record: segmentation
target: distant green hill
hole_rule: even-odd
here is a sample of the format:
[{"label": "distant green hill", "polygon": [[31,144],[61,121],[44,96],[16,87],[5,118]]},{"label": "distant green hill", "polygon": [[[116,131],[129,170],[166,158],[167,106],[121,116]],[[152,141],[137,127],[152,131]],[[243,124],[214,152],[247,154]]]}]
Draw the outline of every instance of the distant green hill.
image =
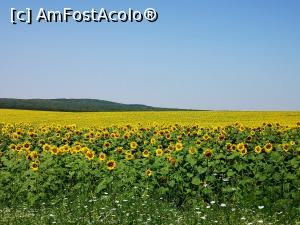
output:
[{"label": "distant green hill", "polygon": [[11,109],[39,110],[50,111],[78,112],[97,112],[132,111],[157,111],[176,110],[180,110],[178,109],[165,108],[153,107],[144,105],[136,104],[124,104],[113,102],[101,100],[89,99],[20,99],[4,98],[0,98],[0,108]]}]

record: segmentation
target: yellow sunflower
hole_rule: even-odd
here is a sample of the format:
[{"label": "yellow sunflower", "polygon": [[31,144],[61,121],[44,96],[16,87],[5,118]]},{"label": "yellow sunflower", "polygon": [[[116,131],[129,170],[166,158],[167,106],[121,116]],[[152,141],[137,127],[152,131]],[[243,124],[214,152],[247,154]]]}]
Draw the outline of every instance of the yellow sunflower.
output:
[{"label": "yellow sunflower", "polygon": [[125,155],[125,159],[129,161],[130,160],[134,159],[134,155],[131,153],[126,153]]},{"label": "yellow sunflower", "polygon": [[156,149],[156,156],[159,157],[163,156],[163,152],[164,153],[162,149],[158,148],[160,149]]},{"label": "yellow sunflower", "polygon": [[289,144],[282,144],[281,147],[283,151],[288,152],[290,148]]},{"label": "yellow sunflower", "polygon": [[39,163],[34,161],[34,162],[31,163],[31,168],[33,171],[37,171],[39,168]]},{"label": "yellow sunflower", "polygon": [[199,145],[197,146],[201,145],[202,141],[199,139],[195,141],[196,145]]},{"label": "yellow sunflower", "polygon": [[101,161],[105,161],[106,159],[106,154],[102,152],[99,154],[99,160]]},{"label": "yellow sunflower", "polygon": [[218,138],[218,139],[221,143],[225,138],[225,135],[224,134],[220,134]]},{"label": "yellow sunflower", "polygon": [[167,140],[170,140],[171,138],[171,134],[169,133],[168,132],[165,136]]},{"label": "yellow sunflower", "polygon": [[9,149],[13,151],[16,150],[16,145],[14,144],[10,144],[9,147]]},{"label": "yellow sunflower", "polygon": [[180,142],[179,142],[175,144],[175,150],[178,152],[182,150],[183,148],[183,144]]},{"label": "yellow sunflower", "polygon": [[54,155],[58,155],[59,154],[59,150],[58,147],[54,146],[52,146],[51,149],[51,153]]},{"label": "yellow sunflower", "polygon": [[197,149],[194,147],[190,147],[189,150],[189,154],[192,155],[193,155],[197,153]]},{"label": "yellow sunflower", "polygon": [[237,148],[238,147],[234,144],[232,144],[231,147],[231,151],[235,151]]},{"label": "yellow sunflower", "polygon": [[111,144],[109,143],[111,142],[106,142],[108,141],[104,142],[103,147],[105,148],[109,148]]},{"label": "yellow sunflower", "polygon": [[206,133],[203,137],[203,140],[208,141],[210,138],[211,137],[207,134]]},{"label": "yellow sunflower", "polygon": [[149,177],[153,175],[153,174],[152,170],[148,169],[144,172],[147,174],[145,175]]},{"label": "yellow sunflower", "polygon": [[110,172],[111,171],[115,169],[117,165],[115,161],[113,160],[109,160],[107,163],[107,168]]},{"label": "yellow sunflower", "polygon": [[46,145],[43,145],[42,149],[43,147],[43,151],[49,152],[51,150],[51,146],[48,144],[44,144]]},{"label": "yellow sunflower", "polygon": [[90,150],[89,150],[85,152],[85,155],[88,160],[93,160],[95,156],[95,155],[94,151]]},{"label": "yellow sunflower", "polygon": [[264,147],[265,152],[269,153],[270,152],[273,150],[273,145],[271,143],[267,143]]},{"label": "yellow sunflower", "polygon": [[206,149],[203,153],[203,155],[207,158],[211,158],[213,154],[213,150],[211,149]]},{"label": "yellow sunflower", "polygon": [[116,150],[117,153],[122,153],[124,149],[122,148],[124,147],[117,147]]},{"label": "yellow sunflower", "polygon": [[255,148],[255,152],[256,154],[260,154],[262,152],[262,148],[260,146],[256,146]]},{"label": "yellow sunflower", "polygon": [[226,143],[226,149],[229,151],[231,151],[232,145],[231,143]]},{"label": "yellow sunflower", "polygon": [[241,132],[245,131],[245,127],[244,126],[240,126],[239,129]]},{"label": "yellow sunflower", "polygon": [[134,141],[130,143],[130,148],[134,150],[138,147],[138,144]]},{"label": "yellow sunflower", "polygon": [[239,152],[241,152],[245,150],[245,146],[244,143],[239,143],[236,147]]},{"label": "yellow sunflower", "polygon": [[156,142],[156,139],[155,138],[151,138],[150,142],[153,146]]},{"label": "yellow sunflower", "polygon": [[247,149],[245,147],[243,150],[239,151],[241,156],[245,156],[247,153]]},{"label": "yellow sunflower", "polygon": [[38,142],[40,146],[41,146],[45,145],[45,141],[42,139],[41,138]]},{"label": "yellow sunflower", "polygon": [[23,148],[26,148],[24,149],[29,150],[31,147],[31,143],[30,142],[26,142],[24,143],[23,144]]},{"label": "yellow sunflower", "polygon": [[149,150],[145,149],[142,154],[143,154],[143,157],[148,158],[150,155]]},{"label": "yellow sunflower", "polygon": [[38,152],[37,151],[34,151],[30,152],[29,156],[31,160],[35,160],[38,159]]}]

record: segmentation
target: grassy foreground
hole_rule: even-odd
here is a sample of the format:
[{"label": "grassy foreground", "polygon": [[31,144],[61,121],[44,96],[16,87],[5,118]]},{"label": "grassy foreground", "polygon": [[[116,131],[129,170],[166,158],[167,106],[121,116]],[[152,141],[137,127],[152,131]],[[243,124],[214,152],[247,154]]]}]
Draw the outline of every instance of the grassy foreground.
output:
[{"label": "grassy foreground", "polygon": [[145,197],[120,195],[116,196],[106,193],[99,197],[89,197],[81,195],[74,199],[62,198],[47,202],[35,207],[29,207],[25,205],[20,205],[8,208],[4,207],[0,207],[0,224],[30,225],[35,224],[43,225],[44,224],[105,224],[126,225],[130,224],[169,225],[171,224],[176,225],[210,225],[214,224],[227,225],[295,225],[300,224],[299,215],[299,211],[288,209],[281,209],[265,206],[251,207],[246,204],[232,205],[225,203],[211,201],[210,203],[202,204],[191,207],[185,207],[179,208],[174,204],[162,198],[156,199],[153,197],[149,198]]},{"label": "grassy foreground", "polygon": [[0,122],[11,123],[22,123],[20,122],[31,123],[34,125],[39,125],[47,123],[53,123],[65,125],[75,124],[81,127],[87,127],[94,126],[98,127],[130,124],[135,125],[139,123],[144,125],[163,124],[173,125],[177,123],[184,125],[215,126],[222,126],[234,124],[237,121],[247,126],[259,126],[263,123],[274,123],[278,122],[282,125],[294,126],[300,119],[300,112],[240,112],[218,111],[185,111],[151,112],[94,112],[84,113],[35,111],[25,110],[20,110],[0,109]]}]

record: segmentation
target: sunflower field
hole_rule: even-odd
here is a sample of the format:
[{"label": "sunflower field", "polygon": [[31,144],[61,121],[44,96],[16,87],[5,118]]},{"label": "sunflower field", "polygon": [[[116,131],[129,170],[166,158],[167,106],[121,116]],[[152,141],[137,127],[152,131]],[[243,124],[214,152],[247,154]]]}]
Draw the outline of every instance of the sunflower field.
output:
[{"label": "sunflower field", "polygon": [[[170,125],[160,123],[146,126],[141,124],[83,128],[72,125],[45,124],[33,125],[26,123],[0,123],[0,218],[2,224],[23,224],[28,219],[27,224],[47,224],[51,223],[72,224],[107,224],[170,224],[180,215],[183,219],[176,224],[211,224],[218,220],[222,224],[241,224],[239,220],[245,219],[245,224],[253,224],[253,221],[270,221],[269,224],[297,224],[300,210],[300,121],[293,126],[283,126],[278,123],[264,123],[260,126],[245,126],[237,122],[232,125],[211,127],[178,124]],[[252,207],[267,211],[259,215]],[[44,215],[36,218],[37,214]],[[54,217],[54,213],[61,216]]]},{"label": "sunflower field", "polygon": [[8,205],[23,201],[32,205],[59,196],[74,196],[80,193],[90,193],[94,195],[105,193],[112,193],[116,195],[121,193],[136,194],[140,196],[160,196],[180,206],[215,200],[225,202],[237,202],[250,200],[254,203],[265,205],[276,202],[282,205],[300,205],[300,123],[293,127],[280,126],[279,124],[266,124],[256,127],[246,127],[238,123],[231,126],[210,128],[206,127],[174,125],[145,127],[141,126],[115,126],[104,128],[78,128],[74,125],[67,126],[55,125],[46,125],[35,127],[28,124],[13,124],[1,123],[0,128],[0,199]]}]

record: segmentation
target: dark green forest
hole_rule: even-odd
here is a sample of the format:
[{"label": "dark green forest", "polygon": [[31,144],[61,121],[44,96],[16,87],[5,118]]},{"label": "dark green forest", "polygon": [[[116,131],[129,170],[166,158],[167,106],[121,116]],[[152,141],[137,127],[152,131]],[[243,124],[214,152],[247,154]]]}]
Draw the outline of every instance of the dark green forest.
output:
[{"label": "dark green forest", "polygon": [[4,98],[0,98],[0,108],[5,109],[14,109],[35,110],[52,111],[75,112],[101,112],[134,111],[154,111],[181,110],[179,109],[164,108],[154,107],[138,104],[125,104],[107,101],[103,100],[89,99],[20,99]]}]

